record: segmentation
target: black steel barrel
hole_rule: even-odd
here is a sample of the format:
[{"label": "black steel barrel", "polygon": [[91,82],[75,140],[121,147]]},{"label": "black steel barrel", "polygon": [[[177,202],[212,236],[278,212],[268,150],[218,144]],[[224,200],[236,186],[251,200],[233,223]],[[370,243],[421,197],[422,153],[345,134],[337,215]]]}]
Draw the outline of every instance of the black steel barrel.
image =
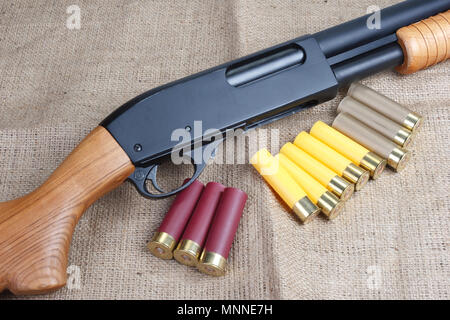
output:
[{"label": "black steel barrel", "polygon": [[327,58],[381,38],[394,33],[401,28],[450,9],[450,0],[409,0],[381,10],[380,29],[372,29],[368,28],[367,23],[370,14],[320,32],[314,35],[320,46]]},{"label": "black steel barrel", "polygon": [[403,60],[403,52],[400,46],[396,43],[393,43],[348,60],[332,67],[335,75],[340,87],[344,87],[347,86],[353,82],[385,70],[390,69],[402,64]]}]

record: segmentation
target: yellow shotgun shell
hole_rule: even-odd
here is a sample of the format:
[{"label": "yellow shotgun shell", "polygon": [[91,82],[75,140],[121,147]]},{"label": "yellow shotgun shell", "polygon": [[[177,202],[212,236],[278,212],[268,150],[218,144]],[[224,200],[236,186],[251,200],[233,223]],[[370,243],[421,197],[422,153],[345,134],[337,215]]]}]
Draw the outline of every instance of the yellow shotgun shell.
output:
[{"label": "yellow shotgun shell", "polygon": [[329,190],[339,197],[343,201],[347,200],[354,194],[354,185],[349,182],[338,175],[333,171],[307,153],[291,143],[286,143],[283,147],[280,152],[286,156],[298,166],[308,173]]},{"label": "yellow shotgun shell", "polygon": [[320,213],[320,209],[309,199],[306,193],[270,153],[267,149],[262,149],[255,154],[250,161],[255,168],[282,199],[293,211],[304,224],[309,223],[316,215]]},{"label": "yellow shotgun shell", "polygon": [[302,132],[296,137],[294,144],[312,156],[355,185],[355,190],[358,191],[362,189],[367,183],[370,177],[369,172],[357,166],[350,160],[328,146],[310,135],[306,132]]},{"label": "yellow shotgun shell", "polygon": [[333,219],[339,215],[343,208],[344,202],[339,201],[339,199],[305,171],[298,166],[286,156],[283,154],[278,154],[275,158],[277,159],[283,168],[285,168],[294,179],[306,192],[308,196],[321,210],[329,219]]},{"label": "yellow shotgun shell", "polygon": [[325,144],[337,151],[344,156],[349,159],[355,164],[370,172],[372,178],[375,179],[379,178],[379,177],[386,167],[387,161],[338,131],[321,121],[317,121],[310,131],[311,135]]}]

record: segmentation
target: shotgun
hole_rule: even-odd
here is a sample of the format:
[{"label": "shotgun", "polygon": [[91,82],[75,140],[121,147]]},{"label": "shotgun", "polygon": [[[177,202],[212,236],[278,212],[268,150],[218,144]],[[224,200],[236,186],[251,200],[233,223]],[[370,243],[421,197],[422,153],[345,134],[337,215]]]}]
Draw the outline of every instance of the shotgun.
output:
[{"label": "shotgun", "polygon": [[[244,132],[335,98],[339,89],[355,81],[386,69],[395,68],[402,74],[409,74],[446,60],[450,54],[450,0],[409,0],[381,10],[378,28],[367,23],[374,15],[367,15],[318,33],[298,38],[146,92],[126,103],[110,115],[81,142],[54,172],[42,186],[19,199],[0,203],[0,292],[7,289],[16,294],[38,294],[55,290],[65,285],[69,248],[74,228],[81,216],[92,203],[127,180],[131,181],[142,195],[149,198],[161,198],[177,194],[198,178],[208,161],[207,157],[195,158],[195,151],[214,150],[229,132],[239,130]],[[156,172],[159,166],[177,154],[189,159],[195,169],[190,181],[174,190],[164,190],[158,185]],[[202,121],[203,128],[215,128],[215,134],[204,132],[191,134],[196,121]],[[178,142],[172,138],[173,132],[180,129],[189,134],[188,138]],[[156,191],[148,189],[150,182]]]}]

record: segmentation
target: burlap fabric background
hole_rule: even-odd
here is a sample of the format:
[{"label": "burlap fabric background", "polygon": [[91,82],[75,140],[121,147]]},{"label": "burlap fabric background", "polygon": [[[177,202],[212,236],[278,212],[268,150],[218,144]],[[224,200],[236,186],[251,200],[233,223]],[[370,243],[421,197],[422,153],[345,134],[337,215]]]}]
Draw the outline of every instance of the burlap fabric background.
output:
[{"label": "burlap fabric background", "polygon": [[[52,299],[122,298],[147,299],[209,299],[213,298],[238,299],[407,298],[448,299],[450,285],[449,248],[450,170],[449,133],[450,67],[449,62],[411,76],[401,76],[389,71],[363,81],[424,115],[427,121],[412,147],[413,157],[407,169],[399,175],[389,172],[351,199],[341,217],[331,223],[321,218],[307,226],[301,226],[286,210],[250,165],[210,165],[201,178],[202,182],[215,181],[247,190],[249,199],[231,254],[228,274],[222,278],[212,278],[172,261],[161,261],[150,255],[146,247],[173,199],[149,201],[139,196],[131,184],[127,183],[95,203],[82,218],[74,235],[70,256],[71,273],[80,271],[79,285],[37,298]],[[0,202],[24,195],[41,184],[88,132],[117,107],[143,91],[303,34],[315,32],[364,14],[368,6],[374,4],[384,7],[399,1],[377,0],[330,0],[326,1],[274,0],[229,0],[79,1],[22,0],[0,2]],[[309,128],[317,120],[332,121],[338,99],[270,125],[268,129],[280,129],[280,144],[292,140],[298,132]],[[73,3],[81,7],[81,30],[66,29],[66,8]],[[3,293],[0,298],[14,298],[11,294]]]}]

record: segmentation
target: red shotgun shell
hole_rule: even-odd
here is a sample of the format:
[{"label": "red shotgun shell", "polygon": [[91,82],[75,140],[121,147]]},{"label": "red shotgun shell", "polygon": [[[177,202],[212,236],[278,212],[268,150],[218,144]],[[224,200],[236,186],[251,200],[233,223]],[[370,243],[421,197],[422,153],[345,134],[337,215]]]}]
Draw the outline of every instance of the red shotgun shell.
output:
[{"label": "red shotgun shell", "polygon": [[[168,260],[173,258],[173,251],[177,244],[195,207],[204,188],[204,185],[200,182],[196,180],[187,188],[178,194],[170,209],[166,215],[161,225],[148,246],[152,254],[159,258]],[[190,180],[188,179],[183,183],[186,183]]]},{"label": "red shotgun shell", "polygon": [[209,182],[206,186],[202,193],[195,209],[192,215],[174,254],[174,258],[181,263],[188,266],[196,266],[208,233],[209,228],[223,191],[226,189],[221,183]]},{"label": "red shotgun shell", "polygon": [[224,276],[228,257],[244,208],[246,201],[248,197],[246,193],[241,190],[234,188],[228,188],[223,191],[222,197],[219,203],[212,223],[208,235],[204,250],[201,255],[199,263],[197,267],[201,272],[215,276]]}]

